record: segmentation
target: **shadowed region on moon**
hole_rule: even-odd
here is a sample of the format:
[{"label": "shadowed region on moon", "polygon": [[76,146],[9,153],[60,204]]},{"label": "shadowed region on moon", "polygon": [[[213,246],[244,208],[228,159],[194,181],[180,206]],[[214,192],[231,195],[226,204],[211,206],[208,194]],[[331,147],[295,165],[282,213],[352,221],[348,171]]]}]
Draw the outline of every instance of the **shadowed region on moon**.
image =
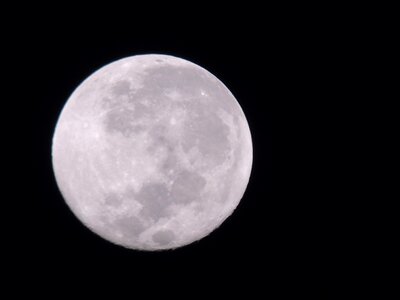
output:
[{"label": "shadowed region on moon", "polygon": [[171,197],[174,202],[182,203],[186,203],[194,201],[200,200],[200,194],[206,184],[206,180],[201,176],[199,174],[183,170],[178,175],[174,180],[172,185],[171,192]]},{"label": "shadowed region on moon", "polygon": [[160,245],[164,245],[168,244],[174,240],[175,238],[175,234],[170,230],[162,230],[164,231],[159,231],[152,236],[153,241]]},{"label": "shadowed region on moon", "polygon": [[170,153],[161,164],[160,167],[160,172],[161,172],[165,175],[171,175],[177,172],[177,170],[182,168],[180,164],[180,161],[176,154],[172,153]]},{"label": "shadowed region on moon", "polygon": [[137,217],[133,216],[128,216],[117,219],[114,223],[113,222],[114,227],[124,235],[124,237],[131,238],[137,238],[138,236],[145,228],[142,222]]},{"label": "shadowed region on moon", "polygon": [[107,118],[105,121],[105,125],[109,132],[117,132],[122,133],[122,135],[126,137],[130,137],[135,130],[134,129],[140,125],[136,125],[132,116],[135,111],[129,108],[119,108],[112,110],[107,113]]},{"label": "shadowed region on moon", "polygon": [[180,101],[187,101],[200,95],[201,91],[205,89],[211,94],[216,96],[220,94],[219,85],[210,85],[209,80],[205,74],[199,70],[188,67],[164,66],[155,66],[146,70],[143,76],[143,87],[131,95],[130,101],[135,102],[144,99],[159,99],[161,101],[168,101],[168,97],[160,98],[160,95],[164,95],[166,93],[164,92],[175,91],[181,95]]},{"label": "shadowed region on moon", "polygon": [[223,162],[230,146],[228,139],[229,129],[216,114],[214,110],[208,106],[196,104],[192,117],[187,127],[185,127],[184,136],[182,143],[183,148],[187,153],[192,147],[197,147],[200,153],[204,155],[205,160],[210,160],[214,163],[218,164]]},{"label": "shadowed region on moon", "polygon": [[87,79],[74,93],[65,106],[58,122],[53,142],[53,163],[57,181],[66,200],[78,217],[96,233],[115,243],[134,249],[152,250],[183,246],[208,234],[230,215],[242,197],[249,178],[252,160],[251,137],[245,117],[234,97],[222,83],[207,71],[185,60],[163,55],[144,55],[123,59],[106,66]]},{"label": "shadowed region on moon", "polygon": [[130,86],[129,82],[125,80],[121,80],[121,81],[116,82],[112,88],[112,93],[117,96],[122,96],[129,95],[130,91]]},{"label": "shadowed region on moon", "polygon": [[198,174],[184,170],[182,170],[178,175],[173,177],[171,186],[169,189],[166,185],[159,183],[153,183],[144,185],[134,197],[137,201],[143,205],[141,216],[150,218],[155,221],[156,221],[162,217],[168,216],[170,212],[168,209],[171,204],[187,204],[194,201],[201,201],[200,196],[202,191],[206,184],[206,180]]},{"label": "shadowed region on moon", "polygon": [[168,190],[165,185],[158,183],[150,183],[152,184],[147,184],[142,187],[138,194],[134,195],[136,200],[144,206],[141,212],[140,212],[142,216],[148,217],[154,220],[157,220],[162,217],[168,216],[168,208],[171,203],[171,198],[169,194]]},{"label": "shadowed region on moon", "polygon": [[[203,156],[203,160],[210,163],[223,163],[230,146],[227,138],[230,130],[217,114],[216,108],[201,98],[200,91],[204,91],[208,94],[216,93],[203,82],[204,87],[198,88],[195,99],[187,96],[189,83],[199,81],[205,81],[205,77],[197,74],[189,76],[190,70],[186,68],[174,68],[158,67],[145,74],[144,87],[129,96],[130,102],[122,105],[123,101],[116,101],[107,113],[104,123],[107,133],[119,133],[128,138],[135,138],[135,134],[150,131],[149,135],[153,140],[153,148],[164,145],[169,143],[168,138],[169,133],[167,127],[174,127],[158,119],[162,113],[175,111],[179,108],[187,113],[187,118],[179,121],[183,123],[180,139],[185,153],[195,147]],[[164,94],[169,90],[176,90],[186,95],[181,95],[182,101],[175,103]],[[129,88],[124,84],[117,82],[113,89],[118,88],[118,92],[122,90],[126,92]]]},{"label": "shadowed region on moon", "polygon": [[108,206],[114,207],[118,207],[122,204],[124,199],[123,199],[122,195],[113,193],[106,195],[105,200],[104,198],[104,203]]}]

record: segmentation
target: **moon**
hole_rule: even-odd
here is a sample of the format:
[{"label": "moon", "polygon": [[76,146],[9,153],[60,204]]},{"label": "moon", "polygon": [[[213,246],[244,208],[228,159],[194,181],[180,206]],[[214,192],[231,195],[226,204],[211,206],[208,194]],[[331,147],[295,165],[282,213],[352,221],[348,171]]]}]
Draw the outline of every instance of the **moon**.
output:
[{"label": "moon", "polygon": [[97,70],[79,85],[65,104],[56,125],[52,143],[52,163],[57,184],[66,203],[76,217],[88,228],[101,237],[115,244],[131,249],[151,251],[178,248],[199,240],[208,235],[233,213],[243,196],[249,181],[253,156],[251,134],[247,120],[238,102],[225,85],[207,70],[191,62],[174,56],[150,54],[127,57],[113,62]]}]

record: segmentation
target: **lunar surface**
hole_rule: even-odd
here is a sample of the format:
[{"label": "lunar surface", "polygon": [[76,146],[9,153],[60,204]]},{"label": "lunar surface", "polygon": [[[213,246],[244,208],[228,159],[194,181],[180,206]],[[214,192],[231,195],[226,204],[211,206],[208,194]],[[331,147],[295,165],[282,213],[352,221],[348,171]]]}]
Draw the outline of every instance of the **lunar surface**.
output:
[{"label": "lunar surface", "polygon": [[66,103],[57,122],[52,145],[52,161],[57,184],[67,204],[78,219],[92,231],[112,243],[133,249],[144,250],[157,250],[177,248],[201,239],[218,227],[234,210],[240,202],[249,180],[252,163],[252,144],[250,130],[244,114],[239,104],[224,84],[209,72],[195,64],[176,57],[164,55],[139,55],[118,60],[103,67],[87,78],[73,93]]}]

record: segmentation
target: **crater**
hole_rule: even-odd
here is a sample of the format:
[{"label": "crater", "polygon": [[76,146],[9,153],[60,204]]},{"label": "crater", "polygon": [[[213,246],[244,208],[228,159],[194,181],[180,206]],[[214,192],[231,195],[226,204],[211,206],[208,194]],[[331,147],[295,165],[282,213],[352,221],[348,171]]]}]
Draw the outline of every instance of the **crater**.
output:
[{"label": "crater", "polygon": [[156,232],[152,237],[153,241],[159,245],[166,245],[171,243],[175,238],[175,234],[170,230],[163,230]]}]

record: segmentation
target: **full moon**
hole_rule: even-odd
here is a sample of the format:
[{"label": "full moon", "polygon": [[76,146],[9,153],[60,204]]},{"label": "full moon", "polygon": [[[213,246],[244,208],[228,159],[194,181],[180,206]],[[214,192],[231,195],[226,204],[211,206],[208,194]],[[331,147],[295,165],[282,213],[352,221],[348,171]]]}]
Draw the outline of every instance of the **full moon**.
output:
[{"label": "full moon", "polygon": [[153,251],[180,247],[201,239],[218,227],[235,209],[243,196],[249,180],[253,155],[251,135],[247,120],[238,102],[225,85],[207,70],[189,61],[172,56],[151,54],[132,56],[115,61],[99,69],[82,82],[71,95],[62,110],[56,125],[52,143],[52,163],[57,184],[66,203],[76,217],[93,232],[112,243],[132,249]]}]

